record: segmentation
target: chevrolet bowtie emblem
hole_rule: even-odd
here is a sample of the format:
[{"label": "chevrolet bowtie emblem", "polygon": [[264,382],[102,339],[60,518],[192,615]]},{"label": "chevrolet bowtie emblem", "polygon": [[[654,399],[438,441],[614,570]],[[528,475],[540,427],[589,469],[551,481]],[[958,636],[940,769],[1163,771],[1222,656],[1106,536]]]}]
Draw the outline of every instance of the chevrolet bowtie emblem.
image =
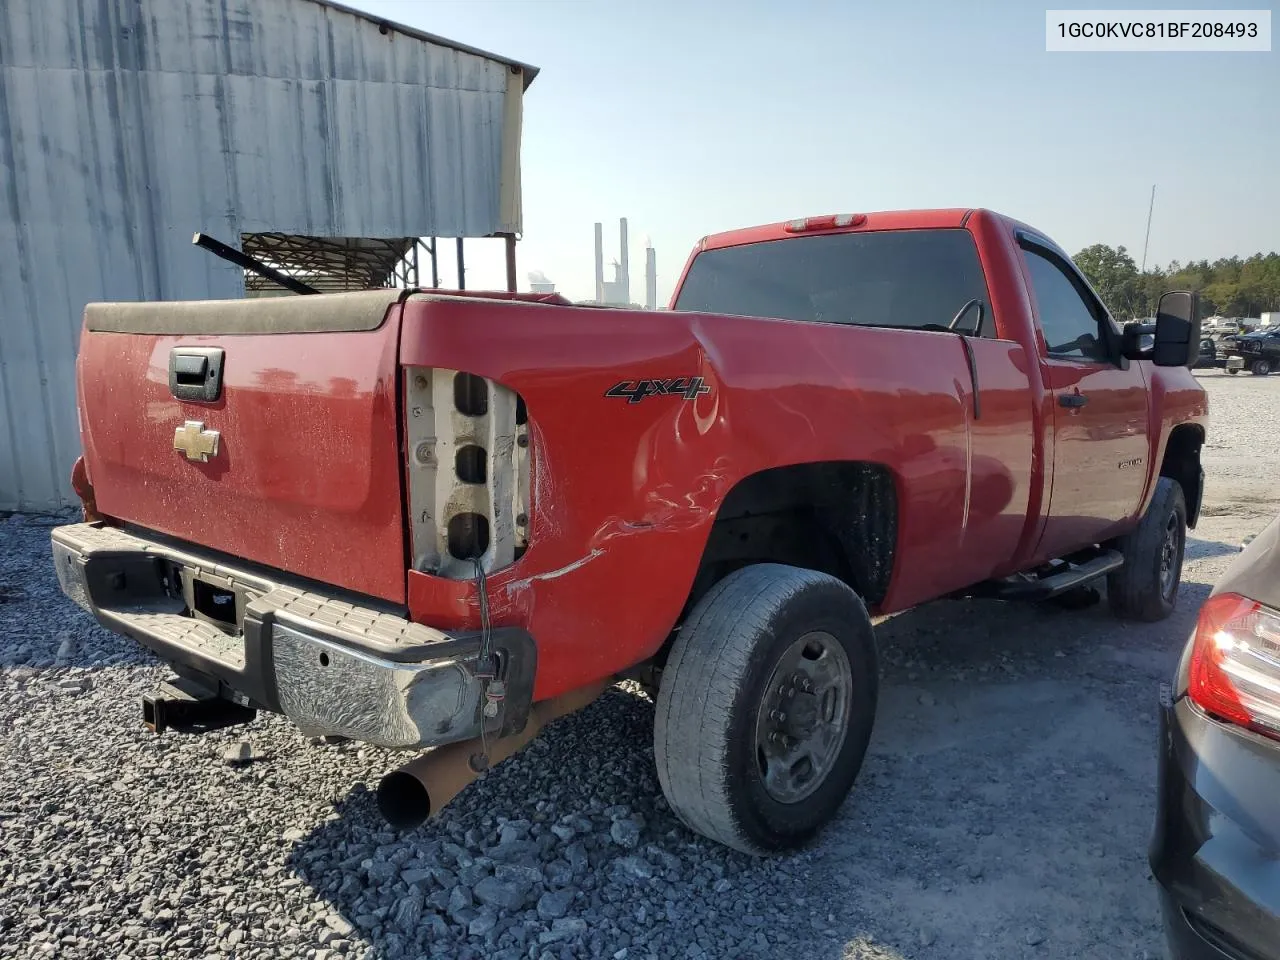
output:
[{"label": "chevrolet bowtie emblem", "polygon": [[175,430],[173,445],[174,450],[184,453],[188,460],[206,462],[218,452],[220,435],[218,431],[205,430],[202,421],[186,421],[183,425]]}]

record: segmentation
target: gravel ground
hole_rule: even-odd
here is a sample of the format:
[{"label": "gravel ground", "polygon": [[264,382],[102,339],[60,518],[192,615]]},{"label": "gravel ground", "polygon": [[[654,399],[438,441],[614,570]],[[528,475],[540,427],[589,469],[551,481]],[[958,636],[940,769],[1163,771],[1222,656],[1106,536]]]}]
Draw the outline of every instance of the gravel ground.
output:
[{"label": "gravel ground", "polygon": [[[151,736],[142,727],[138,702],[166,673],[138,647],[102,630],[59,594],[46,544],[52,519],[12,517],[0,528],[0,957],[496,957],[577,957],[948,958],[1156,957],[1160,951],[1157,906],[1144,858],[1153,805],[1155,686],[1168,676],[1198,605],[1245,535],[1257,532],[1280,506],[1272,428],[1280,417],[1280,380],[1207,374],[1213,410],[1206,517],[1189,542],[1184,591],[1175,618],[1161,625],[1119,625],[1100,606],[1077,612],[974,602],[937,603],[885,621],[878,630],[886,664],[880,717],[864,771],[837,821],[810,848],[789,857],[755,861],[698,839],[676,823],[656,787],[651,744],[652,706],[639,692],[622,685],[580,714],[558,722],[528,748],[469,788],[439,820],[402,836],[380,824],[370,791],[397,759],[383,751],[310,742],[277,718],[201,737]],[[246,740],[255,760],[232,767],[223,758]]]}]

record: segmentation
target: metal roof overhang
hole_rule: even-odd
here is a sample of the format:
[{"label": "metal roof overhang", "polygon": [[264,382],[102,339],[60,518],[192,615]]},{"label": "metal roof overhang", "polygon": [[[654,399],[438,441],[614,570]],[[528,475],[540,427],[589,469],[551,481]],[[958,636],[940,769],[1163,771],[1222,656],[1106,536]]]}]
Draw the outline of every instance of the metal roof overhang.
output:
[{"label": "metal roof overhang", "polygon": [[461,43],[412,27],[382,18],[370,13],[330,0],[308,0],[308,1],[376,24],[382,32],[395,32],[424,41],[506,64],[511,67],[521,69],[523,76],[523,87],[527,90],[539,71],[538,67]]}]

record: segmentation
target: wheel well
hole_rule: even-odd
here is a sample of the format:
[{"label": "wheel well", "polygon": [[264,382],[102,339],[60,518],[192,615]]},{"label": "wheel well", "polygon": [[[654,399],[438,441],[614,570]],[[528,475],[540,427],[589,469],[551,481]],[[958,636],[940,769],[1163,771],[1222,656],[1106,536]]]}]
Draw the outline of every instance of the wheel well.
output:
[{"label": "wheel well", "polygon": [[1194,528],[1198,519],[1202,493],[1203,475],[1200,462],[1200,453],[1205,437],[1203,428],[1194,424],[1184,424],[1175,427],[1169,436],[1159,474],[1177,481],[1182,489],[1187,508],[1187,526]]},{"label": "wheel well", "polygon": [[884,599],[892,573],[897,531],[897,503],[892,475],[882,465],[859,462],[816,462],[769,469],[744,478],[727,494],[718,511],[686,607],[686,611],[716,582],[738,568],[758,562],[774,562],[828,573],[848,583],[869,605]]}]

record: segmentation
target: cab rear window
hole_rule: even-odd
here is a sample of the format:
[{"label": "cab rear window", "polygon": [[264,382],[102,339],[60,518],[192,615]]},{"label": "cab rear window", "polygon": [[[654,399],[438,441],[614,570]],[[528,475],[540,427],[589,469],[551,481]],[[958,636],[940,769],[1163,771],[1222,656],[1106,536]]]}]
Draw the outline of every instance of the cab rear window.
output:
[{"label": "cab rear window", "polygon": [[[945,327],[970,300],[977,299],[985,306],[980,336],[996,335],[984,276],[972,236],[963,228],[834,234],[790,238],[705,251],[694,259],[674,307],[678,310],[839,324],[918,329]],[[966,332],[973,333],[978,311],[972,309],[959,323]]]}]

